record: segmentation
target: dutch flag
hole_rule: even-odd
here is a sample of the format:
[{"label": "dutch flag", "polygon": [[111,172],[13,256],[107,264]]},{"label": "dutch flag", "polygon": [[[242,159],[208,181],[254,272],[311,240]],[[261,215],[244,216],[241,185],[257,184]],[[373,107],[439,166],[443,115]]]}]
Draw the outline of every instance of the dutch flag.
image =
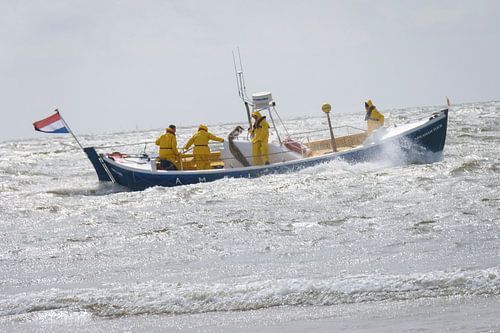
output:
[{"label": "dutch flag", "polygon": [[69,133],[67,126],[64,121],[61,117],[57,109],[54,114],[44,119],[37,121],[33,123],[34,129],[37,131],[48,133]]}]

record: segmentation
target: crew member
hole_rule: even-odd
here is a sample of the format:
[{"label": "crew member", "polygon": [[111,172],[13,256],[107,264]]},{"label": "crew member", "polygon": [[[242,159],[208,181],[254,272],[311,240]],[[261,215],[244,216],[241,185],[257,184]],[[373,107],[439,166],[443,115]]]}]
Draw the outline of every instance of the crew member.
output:
[{"label": "crew member", "polygon": [[188,141],[184,146],[184,150],[188,149],[194,144],[193,154],[197,169],[198,170],[210,169],[210,150],[208,144],[210,140],[220,142],[224,142],[224,139],[216,136],[208,132],[208,127],[203,124],[199,126],[198,130]]},{"label": "crew member", "polygon": [[252,114],[252,118],[254,119],[254,123],[251,130],[252,142],[252,146],[253,164],[256,165],[269,164],[268,155],[268,151],[269,125],[266,120],[266,117],[261,115],[259,111],[254,111]]},{"label": "crew member", "polygon": [[166,133],[160,136],[154,143],[159,146],[159,151],[160,167],[165,170],[178,170],[177,164],[180,157],[180,154],[177,149],[176,132],[176,125],[170,125],[166,129]]},{"label": "crew member", "polygon": [[366,112],[365,119],[367,122],[368,133],[372,132],[376,129],[383,126],[384,124],[384,117],[376,108],[373,104],[371,100],[367,100],[365,103],[365,108]]}]

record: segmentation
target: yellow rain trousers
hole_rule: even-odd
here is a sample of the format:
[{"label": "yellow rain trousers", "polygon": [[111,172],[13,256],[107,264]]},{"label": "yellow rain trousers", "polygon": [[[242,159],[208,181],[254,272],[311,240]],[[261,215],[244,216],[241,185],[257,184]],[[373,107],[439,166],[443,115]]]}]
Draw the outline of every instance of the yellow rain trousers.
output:
[{"label": "yellow rain trousers", "polygon": [[256,120],[253,127],[252,132],[252,145],[253,165],[261,165],[269,163],[268,154],[269,125],[266,120],[266,117],[261,115],[257,110],[251,114]]}]

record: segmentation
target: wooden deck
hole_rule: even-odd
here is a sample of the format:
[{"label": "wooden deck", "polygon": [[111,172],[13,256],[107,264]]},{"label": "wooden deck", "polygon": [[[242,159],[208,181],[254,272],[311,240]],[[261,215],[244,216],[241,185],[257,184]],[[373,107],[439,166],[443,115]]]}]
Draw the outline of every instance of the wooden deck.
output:
[{"label": "wooden deck", "polygon": [[[335,139],[337,146],[337,151],[345,151],[360,146],[367,137],[367,132],[353,134],[340,137]],[[305,146],[311,149],[311,153],[307,156],[318,156],[330,153],[332,152],[331,139],[323,139],[321,140],[313,141],[304,143]],[[220,159],[221,153],[220,151],[215,151],[210,153],[211,169],[218,169],[224,167],[224,162]],[[194,161],[193,154],[184,154],[182,158],[182,170],[196,170],[196,165]],[[179,169],[181,169],[180,164],[178,164]]]},{"label": "wooden deck", "polygon": [[[354,134],[335,138],[337,147],[337,151],[346,151],[361,145],[366,138],[368,133],[362,133]],[[331,139],[323,139],[321,140],[308,142],[304,144],[312,150],[312,156],[317,156],[333,152],[332,151]]]}]

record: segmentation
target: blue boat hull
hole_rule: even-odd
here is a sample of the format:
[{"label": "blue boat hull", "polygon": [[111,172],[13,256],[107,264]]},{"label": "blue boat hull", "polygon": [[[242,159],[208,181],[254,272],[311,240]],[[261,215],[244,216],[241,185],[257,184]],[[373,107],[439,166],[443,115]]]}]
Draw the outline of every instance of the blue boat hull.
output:
[{"label": "blue boat hull", "polygon": [[95,169],[100,181],[113,181],[134,191],[156,186],[163,186],[167,187],[215,181],[224,178],[255,178],[267,174],[291,172],[330,161],[339,159],[352,163],[358,163],[379,160],[385,158],[388,153],[397,149],[401,164],[424,163],[430,163],[441,160],[446,138],[448,115],[448,110],[443,110],[438,114],[433,116],[423,125],[394,137],[377,143],[370,144],[344,152],[325,154],[325,155],[263,166],[259,166],[231,169],[221,169],[198,171],[178,171],[158,172],[146,171],[122,166],[111,159],[98,155],[92,147],[85,148],[88,157]]}]

